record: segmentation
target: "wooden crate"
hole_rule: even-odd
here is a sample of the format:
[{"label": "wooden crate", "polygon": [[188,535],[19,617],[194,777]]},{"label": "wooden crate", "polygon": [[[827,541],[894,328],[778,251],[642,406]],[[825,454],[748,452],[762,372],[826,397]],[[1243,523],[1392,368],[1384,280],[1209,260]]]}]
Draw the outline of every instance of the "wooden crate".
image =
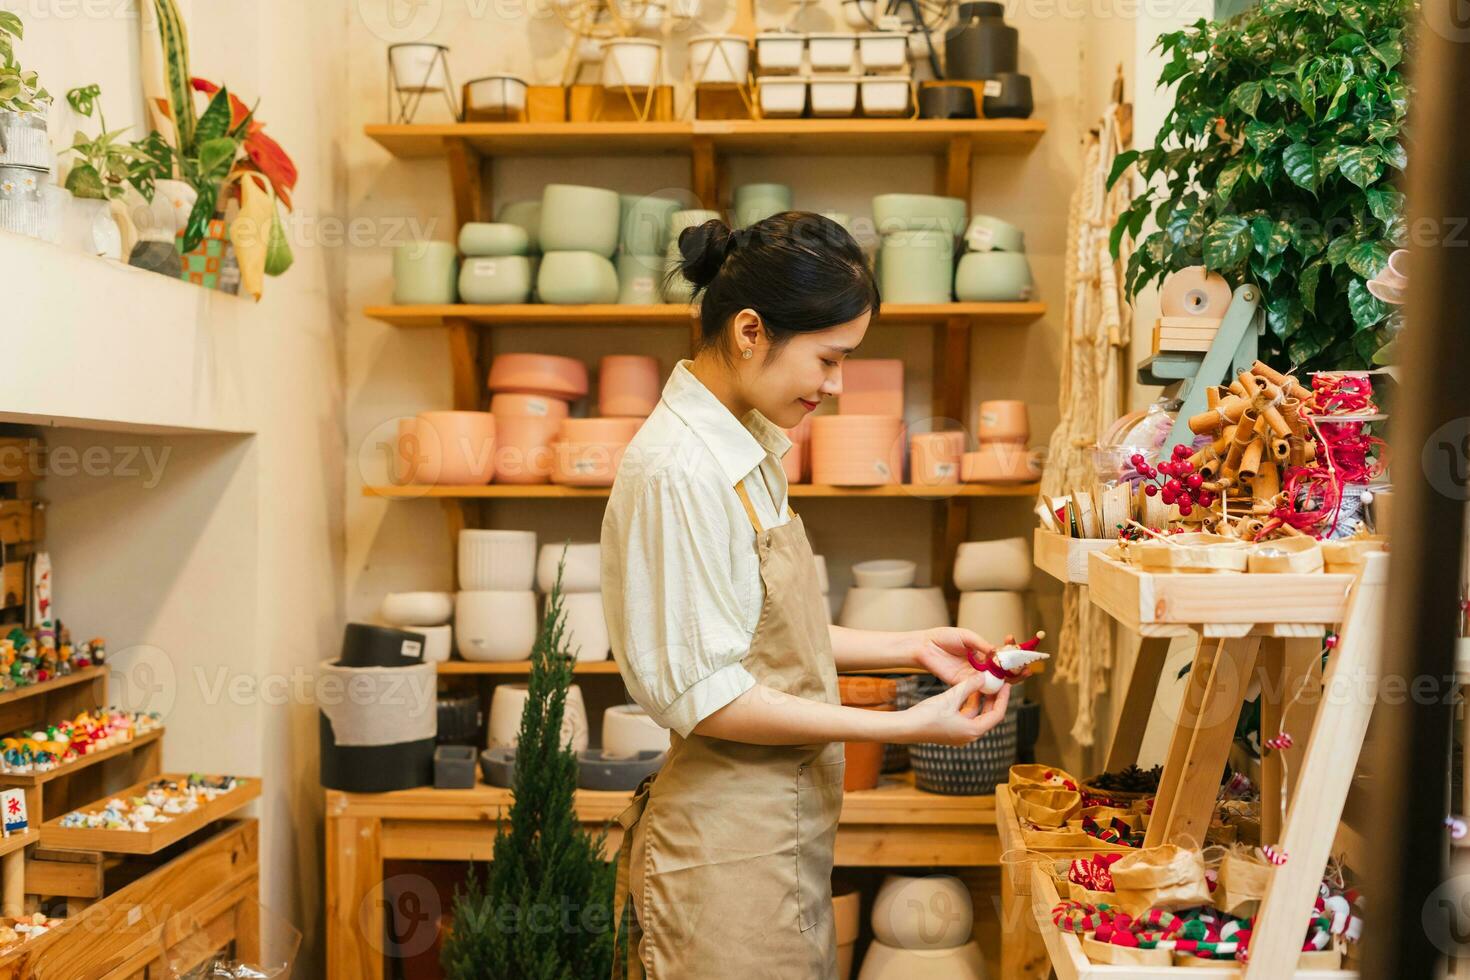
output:
[{"label": "wooden crate", "polygon": [[695,118],[702,120],[749,120],[761,118],[755,87],[751,85],[718,84],[718,85],[695,85]]},{"label": "wooden crate", "polygon": [[632,90],[631,94],[625,89],[609,89],[600,85],[578,84],[571,87],[568,94],[568,115],[572,123],[601,122],[668,122],[674,119],[673,87],[669,85],[656,86],[648,99],[648,113],[646,117],[639,115],[644,111],[646,90]]},{"label": "wooden crate", "polygon": [[1113,539],[1087,539],[1071,538],[1038,526],[1033,534],[1033,561],[1037,567],[1059,581],[1084,585],[1088,584],[1088,555],[1095,551],[1103,551],[1117,542]]},{"label": "wooden crate", "polygon": [[[116,830],[67,827],[61,826],[62,815],[46,821],[40,827],[42,845],[62,849],[138,854],[153,854],[211,823],[230,815],[260,795],[261,780],[251,776],[234,789],[189,813],[176,816],[148,831]],[[112,797],[127,798],[144,795],[149,783],[156,779],[169,779],[184,783],[188,778],[188,773],[174,773],[151,777],[123,790],[111,793],[76,810],[98,810]]]},{"label": "wooden crate", "polygon": [[528,121],[532,123],[567,122],[568,89],[559,85],[528,85],[526,109]]}]

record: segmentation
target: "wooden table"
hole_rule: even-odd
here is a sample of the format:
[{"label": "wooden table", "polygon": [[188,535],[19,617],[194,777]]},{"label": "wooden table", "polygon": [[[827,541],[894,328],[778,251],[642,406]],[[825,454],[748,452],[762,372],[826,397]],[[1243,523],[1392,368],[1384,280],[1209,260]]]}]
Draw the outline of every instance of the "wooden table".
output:
[{"label": "wooden table", "polygon": [[[498,817],[508,812],[512,797],[508,789],[480,785],[468,790],[417,789],[378,794],[326,792],[326,873],[328,977],[380,980],[385,974],[382,950],[384,860],[483,861],[491,858]],[[835,846],[835,865],[843,867],[996,867],[1001,853],[994,796],[944,796],[918,790],[908,775],[885,778],[877,789],[846,794]],[[609,826],[605,853],[611,860],[622,839],[621,828],[613,821],[631,799],[631,793],[577,790],[575,804],[579,819],[595,833]]]}]

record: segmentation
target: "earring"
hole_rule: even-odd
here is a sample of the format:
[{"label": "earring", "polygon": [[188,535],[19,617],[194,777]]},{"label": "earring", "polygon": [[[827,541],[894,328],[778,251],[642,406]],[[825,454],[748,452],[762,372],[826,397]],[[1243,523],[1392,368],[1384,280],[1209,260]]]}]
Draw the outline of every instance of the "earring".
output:
[{"label": "earring", "polygon": [[742,354],[742,358],[748,360],[752,358],[754,354],[753,349],[748,348],[743,350]]}]

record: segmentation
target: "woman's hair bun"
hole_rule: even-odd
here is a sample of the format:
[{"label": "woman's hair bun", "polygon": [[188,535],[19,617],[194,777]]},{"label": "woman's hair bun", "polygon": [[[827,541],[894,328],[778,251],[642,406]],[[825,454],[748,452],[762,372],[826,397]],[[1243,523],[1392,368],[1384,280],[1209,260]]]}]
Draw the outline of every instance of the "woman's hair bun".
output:
[{"label": "woman's hair bun", "polygon": [[686,228],[680,233],[678,244],[681,257],[680,270],[686,279],[698,289],[706,288],[715,278],[731,249],[734,241],[733,233],[729,226],[717,219],[711,219],[701,224]]}]

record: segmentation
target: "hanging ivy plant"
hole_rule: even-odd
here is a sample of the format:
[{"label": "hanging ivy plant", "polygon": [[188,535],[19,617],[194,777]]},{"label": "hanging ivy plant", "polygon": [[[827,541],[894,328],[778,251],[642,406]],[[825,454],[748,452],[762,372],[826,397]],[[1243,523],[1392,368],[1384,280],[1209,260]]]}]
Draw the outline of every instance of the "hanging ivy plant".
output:
[{"label": "hanging ivy plant", "polygon": [[1200,22],[1160,37],[1156,46],[1168,58],[1159,85],[1175,87],[1175,101],[1150,149],[1128,151],[1115,158],[1108,186],[1134,167],[1148,185],[1117,222],[1111,237],[1115,257],[1123,234],[1137,238],[1151,215],[1159,228],[1141,240],[1125,276],[1130,296],[1179,268],[1200,264],[1219,272],[1234,286],[1254,281],[1262,290],[1267,330],[1261,341],[1262,358],[1277,367],[1311,370],[1362,368],[1386,360],[1386,347],[1402,325],[1402,316],[1369,294],[1365,282],[1383,269],[1390,251],[1407,243],[1403,195],[1395,186],[1408,162],[1402,134],[1411,92],[1401,73],[1413,0],[1265,0],[1228,22]]}]

